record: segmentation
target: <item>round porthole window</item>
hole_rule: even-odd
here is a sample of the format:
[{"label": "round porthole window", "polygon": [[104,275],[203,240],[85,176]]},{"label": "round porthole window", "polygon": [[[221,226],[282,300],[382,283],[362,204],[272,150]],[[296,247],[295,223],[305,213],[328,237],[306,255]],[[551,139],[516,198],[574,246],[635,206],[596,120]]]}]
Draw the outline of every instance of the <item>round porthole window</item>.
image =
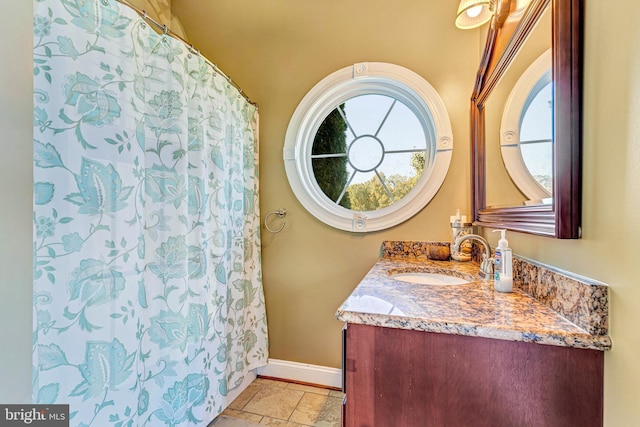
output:
[{"label": "round porthole window", "polygon": [[285,139],[284,158],[287,176],[294,192],[304,207],[318,219],[338,229],[359,232],[381,230],[402,222],[414,215],[432,199],[444,181],[451,159],[453,144],[450,122],[443,102],[431,85],[415,73],[402,67],[384,63],[360,63],[336,71],[318,83],[303,99],[292,116]]}]

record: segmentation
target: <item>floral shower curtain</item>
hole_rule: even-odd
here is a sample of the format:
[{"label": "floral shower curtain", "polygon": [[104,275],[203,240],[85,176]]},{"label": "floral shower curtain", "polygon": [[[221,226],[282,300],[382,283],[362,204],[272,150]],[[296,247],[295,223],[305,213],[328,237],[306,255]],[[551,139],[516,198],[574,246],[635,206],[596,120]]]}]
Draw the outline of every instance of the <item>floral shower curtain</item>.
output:
[{"label": "floral shower curtain", "polygon": [[257,167],[257,111],[227,81],[177,39],[154,32],[135,12],[113,0],[36,0],[34,17],[34,281],[33,386],[35,403],[69,403],[73,426],[114,426],[205,425],[227,405],[227,393],[239,386],[248,371],[266,363],[267,351],[266,319],[261,278]]}]

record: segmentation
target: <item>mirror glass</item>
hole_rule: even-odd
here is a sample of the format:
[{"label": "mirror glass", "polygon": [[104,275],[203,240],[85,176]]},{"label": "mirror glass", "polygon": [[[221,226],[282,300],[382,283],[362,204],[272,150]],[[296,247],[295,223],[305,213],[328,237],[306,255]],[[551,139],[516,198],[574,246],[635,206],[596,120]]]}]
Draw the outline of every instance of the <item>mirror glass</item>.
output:
[{"label": "mirror glass", "polygon": [[[486,171],[486,207],[509,207],[550,203],[552,195],[552,166],[553,114],[551,68],[551,9],[549,5],[528,36],[485,103]],[[538,75],[535,65],[537,60],[542,60],[542,75]]]},{"label": "mirror glass", "polygon": [[[520,155],[526,167],[526,171],[551,198],[552,193],[553,171],[553,128],[552,124],[553,116],[552,83],[550,77],[551,71],[550,67],[542,80],[538,80],[528,95],[527,103],[521,113],[518,144]],[[503,158],[505,158],[504,150],[506,145],[503,141],[503,132],[501,132],[501,147],[503,151]]]}]

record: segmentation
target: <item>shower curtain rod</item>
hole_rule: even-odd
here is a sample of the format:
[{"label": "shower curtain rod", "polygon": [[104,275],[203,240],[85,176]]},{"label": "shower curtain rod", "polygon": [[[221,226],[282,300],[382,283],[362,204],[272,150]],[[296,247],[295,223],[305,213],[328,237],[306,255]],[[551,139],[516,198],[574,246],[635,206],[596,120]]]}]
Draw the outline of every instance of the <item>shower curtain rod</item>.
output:
[{"label": "shower curtain rod", "polygon": [[[191,53],[197,55],[201,58],[218,73],[224,77],[230,84],[238,90],[240,95],[244,97],[248,103],[258,108],[258,104],[252,101],[236,83],[213,63],[201,54],[199,50],[194,48],[193,44],[190,43],[174,32],[170,30],[167,26],[156,21],[152,18],[148,16],[146,11],[138,8],[130,3],[126,0],[114,0],[130,8],[140,15],[142,19],[150,23],[166,34],[180,41],[186,45]],[[109,0],[102,0],[103,4],[108,5]]]}]

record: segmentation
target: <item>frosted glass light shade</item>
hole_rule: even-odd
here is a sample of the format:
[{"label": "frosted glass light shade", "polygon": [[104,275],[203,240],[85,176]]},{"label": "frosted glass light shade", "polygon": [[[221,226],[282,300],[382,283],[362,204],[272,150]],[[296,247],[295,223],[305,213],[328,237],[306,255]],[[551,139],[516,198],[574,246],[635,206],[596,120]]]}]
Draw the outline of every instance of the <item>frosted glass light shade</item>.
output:
[{"label": "frosted glass light shade", "polygon": [[461,29],[472,29],[484,24],[490,20],[493,12],[490,9],[490,0],[461,0],[458,9],[455,25]]}]

